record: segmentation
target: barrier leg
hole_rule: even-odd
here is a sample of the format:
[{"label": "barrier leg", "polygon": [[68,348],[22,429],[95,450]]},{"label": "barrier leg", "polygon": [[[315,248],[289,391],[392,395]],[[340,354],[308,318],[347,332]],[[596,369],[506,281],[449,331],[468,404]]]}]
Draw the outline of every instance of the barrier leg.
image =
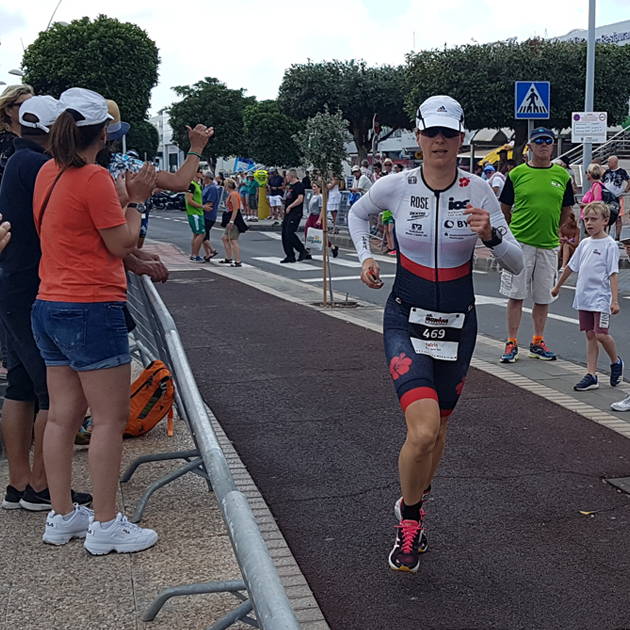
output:
[{"label": "barrier leg", "polygon": [[149,499],[155,491],[196,468],[203,466],[203,458],[200,457],[194,460],[163,477],[147,487],[142,496],[130,521],[137,524],[141,519]]},{"label": "barrier leg", "polygon": [[142,617],[143,621],[153,621],[157,615],[168,600],[175,597],[191,595],[242,591],[247,589],[243,581],[237,581],[230,581],[202,583],[181,586],[168,588],[163,591],[158,596],[147,609]]},{"label": "barrier leg", "polygon": [[207,630],[225,630],[235,623],[240,620],[256,628],[260,627],[253,619],[249,618],[245,619],[246,615],[251,612],[253,607],[251,601],[248,599],[239,606],[208,628]]},{"label": "barrier leg", "polygon": [[200,452],[196,449],[187,451],[163,453],[147,455],[139,457],[132,461],[120,479],[121,482],[125,482],[129,481],[139,466],[144,463],[177,459],[184,459],[190,462],[190,458],[200,456]]}]

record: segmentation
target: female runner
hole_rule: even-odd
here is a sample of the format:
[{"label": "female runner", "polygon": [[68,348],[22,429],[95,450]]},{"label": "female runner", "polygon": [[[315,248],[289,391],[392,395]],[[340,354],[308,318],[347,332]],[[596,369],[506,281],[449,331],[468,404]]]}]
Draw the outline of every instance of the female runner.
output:
[{"label": "female runner", "polygon": [[349,228],[362,264],[361,280],[372,289],[382,288],[379,268],[370,251],[368,215],[390,210],[394,217],[398,264],[393,289],[384,309],[384,341],[386,356],[407,424],[407,437],[399,456],[399,472],[402,494],[395,507],[398,524],[395,544],[389,556],[391,569],[416,572],[419,566],[419,554],[427,549],[422,507],[443,453],[447,424],[462,391],[475,344],[477,328],[472,277],[472,261],[478,237],[489,248],[500,265],[515,274],[524,266],[521,249],[509,230],[495,195],[486,181],[457,168],[457,156],[464,139],[464,115],[460,103],[447,96],[433,96],[418,108],[416,137],[424,156],[422,167],[381,178],[349,211]]}]

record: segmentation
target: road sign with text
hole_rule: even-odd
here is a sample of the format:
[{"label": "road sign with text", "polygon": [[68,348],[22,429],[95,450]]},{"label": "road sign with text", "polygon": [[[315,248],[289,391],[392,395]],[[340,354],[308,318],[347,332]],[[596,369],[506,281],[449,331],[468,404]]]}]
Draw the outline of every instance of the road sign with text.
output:
[{"label": "road sign with text", "polygon": [[605,143],[607,139],[607,112],[573,112],[572,117],[572,143]]},{"label": "road sign with text", "polygon": [[515,84],[515,119],[549,119],[550,115],[550,83],[543,81],[517,81]]}]

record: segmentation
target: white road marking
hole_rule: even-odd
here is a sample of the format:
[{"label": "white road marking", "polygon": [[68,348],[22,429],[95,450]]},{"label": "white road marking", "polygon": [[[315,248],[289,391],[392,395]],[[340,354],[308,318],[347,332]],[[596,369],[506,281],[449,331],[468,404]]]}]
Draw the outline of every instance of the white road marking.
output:
[{"label": "white road marking", "polygon": [[259,261],[281,266],[292,270],[303,271],[313,271],[317,269],[317,267],[302,262],[288,263],[285,264],[281,263],[282,258],[278,257],[268,256],[270,257],[254,257],[253,259]]},{"label": "white road marking", "polygon": [[277,232],[272,232],[260,231],[260,233],[265,235],[266,236],[275,240],[281,240],[282,237],[281,233]]},{"label": "white road marking", "polygon": [[[341,276],[337,277],[333,276],[332,279],[333,283],[339,281],[343,281],[360,280],[360,276]],[[302,278],[301,281],[308,283],[322,282],[324,280],[320,277],[318,278],[307,278],[309,279]],[[379,278],[395,278],[395,274],[381,274]]]},{"label": "white road marking", "polygon": [[[332,264],[340,265],[340,266],[356,268],[361,268],[362,266],[361,262],[349,261],[339,258],[334,258],[331,256],[329,256],[329,262]],[[323,261],[322,255],[312,255],[314,260]]]},{"label": "white road marking", "polygon": [[[396,264],[397,260],[395,256],[389,256],[374,254],[372,254],[372,258],[378,262],[383,262]],[[359,258],[357,252],[347,252],[347,255]]]},{"label": "white road marking", "polygon": [[[475,299],[477,305],[494,305],[507,308],[508,299],[502,298],[497,298],[489,296],[477,295]],[[556,320],[574,324],[579,324],[579,320],[559,315],[550,312],[547,317]],[[523,312],[532,313],[531,308],[523,307]]]}]

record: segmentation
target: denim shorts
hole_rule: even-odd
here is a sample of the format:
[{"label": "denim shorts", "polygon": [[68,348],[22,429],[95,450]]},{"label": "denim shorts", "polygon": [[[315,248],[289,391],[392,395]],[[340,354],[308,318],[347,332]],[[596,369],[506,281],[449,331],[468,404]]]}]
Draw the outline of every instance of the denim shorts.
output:
[{"label": "denim shorts", "polygon": [[129,350],[128,331],[123,310],[125,302],[66,303],[36,300],[32,312],[32,324],[34,336],[46,366],[69,366],[76,371],[86,371],[110,368],[132,362]]}]

